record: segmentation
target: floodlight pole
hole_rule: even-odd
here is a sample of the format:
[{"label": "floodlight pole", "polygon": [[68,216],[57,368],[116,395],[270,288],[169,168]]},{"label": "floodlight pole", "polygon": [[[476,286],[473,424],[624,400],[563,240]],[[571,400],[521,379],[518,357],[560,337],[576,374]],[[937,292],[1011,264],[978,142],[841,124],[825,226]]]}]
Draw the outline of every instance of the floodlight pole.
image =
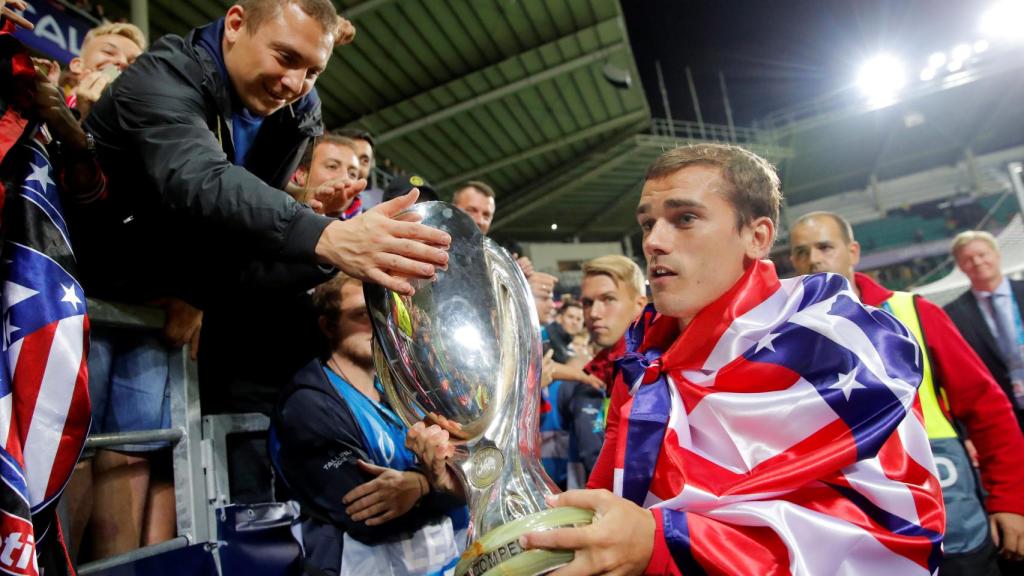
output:
[{"label": "floodlight pole", "polygon": [[663,72],[661,67],[660,60],[656,60],[655,64],[662,101],[665,114],[669,129],[669,135],[673,138],[675,138],[675,129],[670,106],[667,91],[664,80]]},{"label": "floodlight pole", "polygon": [[735,128],[732,111],[727,89],[724,73],[720,70],[718,74],[724,103],[726,118],[732,144],[733,143],[737,143]]},{"label": "floodlight pole", "polygon": [[702,139],[707,139],[701,110],[691,70],[688,65],[685,69],[686,75],[697,121],[701,136]]}]

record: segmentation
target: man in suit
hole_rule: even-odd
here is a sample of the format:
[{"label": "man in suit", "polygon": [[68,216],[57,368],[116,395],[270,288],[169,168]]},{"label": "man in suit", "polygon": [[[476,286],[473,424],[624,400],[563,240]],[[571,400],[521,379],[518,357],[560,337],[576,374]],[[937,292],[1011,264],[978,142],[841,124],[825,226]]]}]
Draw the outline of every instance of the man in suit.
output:
[{"label": "man in suit", "polygon": [[1024,282],[1012,280],[1003,276],[1001,269],[1001,259],[996,240],[991,234],[981,231],[965,231],[954,239],[951,250],[958,267],[970,279],[971,288],[945,307],[947,313],[985,364],[1014,407],[1018,422],[1024,429],[1024,330],[1021,319],[1024,314]]}]

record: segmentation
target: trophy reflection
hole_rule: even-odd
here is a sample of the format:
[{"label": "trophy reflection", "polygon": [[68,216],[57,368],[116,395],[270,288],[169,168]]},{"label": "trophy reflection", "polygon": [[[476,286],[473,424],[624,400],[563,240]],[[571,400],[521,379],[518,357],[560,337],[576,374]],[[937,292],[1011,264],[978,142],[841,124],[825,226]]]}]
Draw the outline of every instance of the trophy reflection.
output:
[{"label": "trophy reflection", "polygon": [[439,270],[435,281],[412,281],[417,293],[410,298],[369,283],[365,285],[366,300],[373,324],[376,369],[390,403],[407,425],[441,416],[458,425],[449,431],[457,449],[451,463],[465,491],[469,511],[468,546],[456,568],[456,575],[539,575],[572,560],[572,551],[521,550],[518,536],[531,531],[585,525],[592,521],[592,511],[573,508],[548,509],[543,498],[558,491],[541,466],[538,413],[541,360],[540,336],[529,286],[512,257],[495,243],[482,235],[469,217],[448,203],[428,202],[410,208],[421,216],[424,224],[446,231],[452,237],[447,270]]}]

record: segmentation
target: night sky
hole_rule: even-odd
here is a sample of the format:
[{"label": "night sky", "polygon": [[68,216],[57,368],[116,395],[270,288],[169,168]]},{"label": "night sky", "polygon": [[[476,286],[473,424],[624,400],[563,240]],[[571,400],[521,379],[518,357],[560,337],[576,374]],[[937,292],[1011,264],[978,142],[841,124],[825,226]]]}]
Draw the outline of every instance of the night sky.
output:
[{"label": "night sky", "polygon": [[879,51],[887,51],[908,60],[908,79],[913,82],[930,52],[950,50],[955,44],[979,39],[978,24],[981,12],[992,2],[961,0],[704,0],[622,0],[634,53],[654,117],[665,117],[655,69],[655,60],[661,61],[674,119],[696,120],[685,74],[686,65],[692,69],[705,122],[726,124],[718,71],[724,72],[736,124],[749,126],[756,119],[784,107],[810,100],[820,95],[845,91],[854,96],[853,85],[861,62]]}]

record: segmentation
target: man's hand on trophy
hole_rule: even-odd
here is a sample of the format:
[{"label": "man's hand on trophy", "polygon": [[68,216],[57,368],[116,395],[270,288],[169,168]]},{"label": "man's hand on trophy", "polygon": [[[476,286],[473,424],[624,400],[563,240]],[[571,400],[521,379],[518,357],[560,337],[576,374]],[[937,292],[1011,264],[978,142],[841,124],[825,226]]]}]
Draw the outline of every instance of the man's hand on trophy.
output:
[{"label": "man's hand on trophy", "polygon": [[573,550],[575,554],[573,561],[552,573],[551,576],[579,576],[595,574],[627,575],[642,574],[648,565],[653,551],[656,526],[652,512],[605,490],[571,490],[558,495],[549,496],[547,501],[550,507],[571,506],[595,511],[593,523],[587,526],[575,528],[563,528],[525,534],[520,537],[520,545],[525,549]]},{"label": "man's hand on trophy", "polygon": [[461,485],[452,469],[448,465],[448,459],[455,454],[455,446],[450,441],[449,432],[436,424],[428,426],[422,422],[418,422],[408,429],[406,440],[406,446],[417,455],[421,462],[423,470],[430,484],[435,490],[465,497]]},{"label": "man's hand on trophy", "polygon": [[341,500],[346,506],[346,512],[354,522],[365,521],[367,526],[376,526],[404,515],[415,505],[418,500],[430,491],[423,473],[412,471],[400,471],[359,460],[357,464],[362,471],[372,475],[373,479],[351,490]]},{"label": "man's hand on trophy", "polygon": [[366,282],[372,282],[405,295],[413,295],[414,289],[408,278],[432,279],[437,268],[446,266],[448,262],[447,250],[451,242],[451,236],[440,230],[415,222],[415,217],[409,213],[398,217],[399,213],[413,205],[418,197],[418,190],[414,189],[410,193],[379,205],[359,216],[347,221],[334,221],[327,225],[316,244],[315,252],[319,260],[337,267],[350,276]]}]

